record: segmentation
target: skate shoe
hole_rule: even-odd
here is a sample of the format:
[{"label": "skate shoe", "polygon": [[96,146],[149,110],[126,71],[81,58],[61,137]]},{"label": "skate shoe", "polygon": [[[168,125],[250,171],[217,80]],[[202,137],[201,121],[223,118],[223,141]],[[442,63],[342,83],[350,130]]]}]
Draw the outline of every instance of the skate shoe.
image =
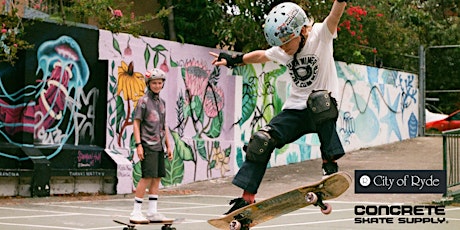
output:
[{"label": "skate shoe", "polygon": [[173,220],[173,219],[165,217],[163,214],[159,213],[147,213],[147,219],[152,223],[156,222],[169,221]]},{"label": "skate shoe", "polygon": [[141,212],[132,212],[130,216],[130,223],[137,224],[148,224],[150,222],[146,217],[145,218]]},{"label": "skate shoe", "polygon": [[232,200],[231,200],[229,204],[232,205],[233,203],[233,205],[230,209],[230,210],[223,214],[226,215],[236,210],[246,206],[250,204],[242,198],[240,197],[241,198],[236,198]]},{"label": "skate shoe", "polygon": [[335,162],[327,162],[322,164],[323,175],[323,179],[334,173],[338,172],[338,164]]}]

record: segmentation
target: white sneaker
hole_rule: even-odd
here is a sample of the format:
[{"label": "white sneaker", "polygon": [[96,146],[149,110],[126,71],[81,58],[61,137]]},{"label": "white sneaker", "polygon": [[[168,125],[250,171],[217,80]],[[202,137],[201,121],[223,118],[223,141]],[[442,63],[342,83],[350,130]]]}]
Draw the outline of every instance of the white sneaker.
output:
[{"label": "white sneaker", "polygon": [[137,224],[147,224],[151,222],[147,219],[147,218],[143,216],[141,212],[132,212],[130,216],[130,223]]},{"label": "white sneaker", "polygon": [[167,218],[162,214],[160,213],[148,213],[147,215],[147,219],[151,222],[155,222],[170,221],[174,220],[175,219]]}]

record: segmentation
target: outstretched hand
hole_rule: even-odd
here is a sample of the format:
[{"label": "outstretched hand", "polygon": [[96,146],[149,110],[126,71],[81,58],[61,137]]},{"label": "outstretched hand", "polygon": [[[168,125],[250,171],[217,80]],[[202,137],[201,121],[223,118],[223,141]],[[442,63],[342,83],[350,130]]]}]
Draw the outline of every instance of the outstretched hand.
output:
[{"label": "outstretched hand", "polygon": [[227,60],[225,58],[221,58],[219,61],[219,54],[217,54],[213,52],[209,52],[210,55],[214,57],[214,60],[212,62],[213,65],[218,66],[227,66]]}]

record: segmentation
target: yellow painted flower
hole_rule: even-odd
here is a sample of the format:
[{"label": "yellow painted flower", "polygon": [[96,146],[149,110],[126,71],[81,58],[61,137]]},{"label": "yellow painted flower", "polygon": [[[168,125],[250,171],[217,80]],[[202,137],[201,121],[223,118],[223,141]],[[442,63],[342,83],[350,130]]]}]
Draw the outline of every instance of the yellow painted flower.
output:
[{"label": "yellow painted flower", "polygon": [[230,165],[229,167],[230,158],[222,151],[220,147],[213,147],[212,150],[213,154],[212,158],[215,162],[215,169],[220,169],[221,176],[224,177],[226,172],[230,171]]},{"label": "yellow painted flower", "polygon": [[144,95],[144,91],[146,87],[144,76],[138,72],[134,72],[134,67],[133,62],[130,62],[128,66],[123,60],[118,68],[118,80],[117,95],[120,95],[121,92],[123,92],[123,98],[126,100],[132,100],[134,103],[134,108],[137,104],[137,101]]}]

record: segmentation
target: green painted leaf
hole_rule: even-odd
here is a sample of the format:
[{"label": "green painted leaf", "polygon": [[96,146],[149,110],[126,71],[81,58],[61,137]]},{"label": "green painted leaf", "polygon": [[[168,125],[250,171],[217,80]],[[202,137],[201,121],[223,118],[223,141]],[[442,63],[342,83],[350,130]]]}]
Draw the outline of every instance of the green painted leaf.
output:
[{"label": "green painted leaf", "polygon": [[137,185],[140,180],[142,175],[141,168],[141,163],[139,160],[137,163],[133,165],[133,182],[135,187],[137,187]]},{"label": "green painted leaf", "polygon": [[244,161],[243,152],[243,151],[241,147],[237,147],[236,160],[236,161],[238,168],[242,168],[241,167]]},{"label": "green painted leaf", "polygon": [[153,65],[155,69],[156,68],[158,64],[159,60],[159,54],[160,53],[156,52],[155,53],[153,61]]},{"label": "green painted leaf", "polygon": [[222,126],[224,122],[223,120],[223,116],[222,111],[219,111],[218,116],[217,116],[212,119],[210,128],[206,133],[206,135],[210,138],[215,138],[219,137],[221,132]]},{"label": "green painted leaf", "polygon": [[146,69],[148,68],[148,64],[150,60],[151,55],[150,52],[149,47],[147,44],[144,52],[145,67]]},{"label": "green painted leaf", "polygon": [[211,169],[215,168],[216,164],[216,160],[212,160],[209,165],[209,167],[208,165],[209,169]]},{"label": "green painted leaf", "polygon": [[174,157],[171,161],[167,159],[163,159],[165,160],[166,176],[161,178],[161,182],[163,186],[171,186],[181,184],[183,180],[184,174],[185,169],[183,160],[179,157],[179,153],[177,152],[176,151],[177,147],[174,151]]},{"label": "green painted leaf", "polygon": [[170,66],[173,67],[177,67],[178,65],[175,61],[174,62],[170,56]]},{"label": "green painted leaf", "polygon": [[113,47],[117,52],[118,50],[118,52],[121,56],[121,53],[120,46],[118,42],[115,38],[114,36],[112,41],[113,45]]},{"label": "green painted leaf", "polygon": [[226,157],[230,157],[231,153],[231,144],[228,148],[224,149],[225,155]]},{"label": "green painted leaf", "polygon": [[122,120],[126,117],[126,113],[124,107],[124,102],[121,96],[117,96],[116,101],[116,132],[119,133],[121,129],[122,124]]},{"label": "green painted leaf", "polygon": [[151,49],[157,52],[163,51],[167,51],[167,49],[162,45],[160,44]]},{"label": "green painted leaf", "polygon": [[207,156],[205,143],[207,143],[202,139],[198,139],[194,141],[196,141],[197,152],[198,150],[199,155],[203,160],[207,161]]},{"label": "green painted leaf", "polygon": [[198,96],[194,96],[191,103],[191,108],[194,113],[196,118],[202,123],[203,123],[204,117],[204,110],[203,105],[201,100]]},{"label": "green painted leaf", "polygon": [[253,65],[245,65],[233,69],[233,75],[238,75],[243,77],[242,108],[242,116],[240,121],[240,125],[247,121],[252,115],[256,106],[257,99],[258,83],[259,80]]},{"label": "green painted leaf", "polygon": [[183,160],[186,161],[193,161],[195,160],[193,154],[192,148],[186,143],[181,139],[178,133],[172,130],[170,130],[172,136],[175,144],[174,153],[175,157],[176,155],[179,157]]}]

